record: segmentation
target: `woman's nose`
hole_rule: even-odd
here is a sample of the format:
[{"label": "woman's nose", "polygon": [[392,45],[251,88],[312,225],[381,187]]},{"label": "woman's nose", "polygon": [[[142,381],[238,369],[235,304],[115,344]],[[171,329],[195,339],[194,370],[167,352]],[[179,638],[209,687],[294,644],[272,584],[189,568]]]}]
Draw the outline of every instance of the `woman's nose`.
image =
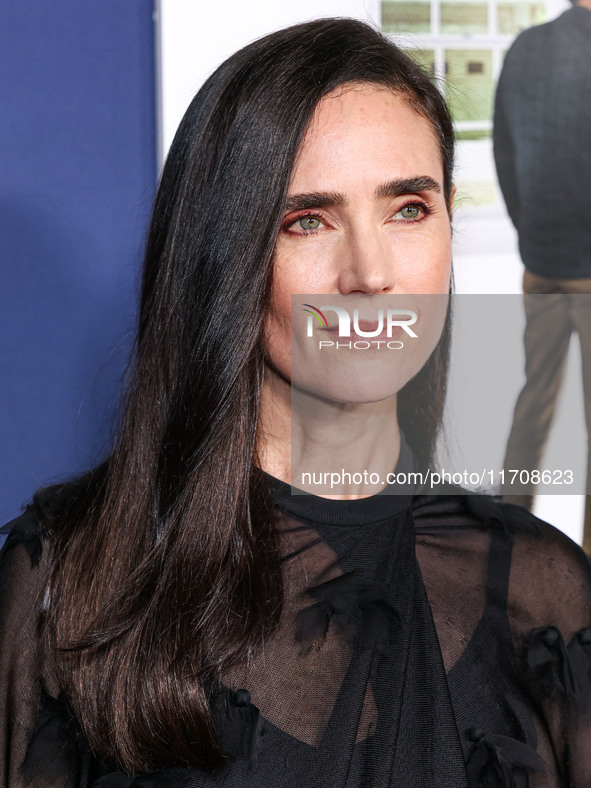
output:
[{"label": "woman's nose", "polygon": [[337,261],[338,269],[338,288],[340,293],[345,294],[355,292],[369,293],[390,292],[395,286],[395,268],[392,248],[380,233],[378,228],[370,228],[365,227],[347,234],[342,247]]}]

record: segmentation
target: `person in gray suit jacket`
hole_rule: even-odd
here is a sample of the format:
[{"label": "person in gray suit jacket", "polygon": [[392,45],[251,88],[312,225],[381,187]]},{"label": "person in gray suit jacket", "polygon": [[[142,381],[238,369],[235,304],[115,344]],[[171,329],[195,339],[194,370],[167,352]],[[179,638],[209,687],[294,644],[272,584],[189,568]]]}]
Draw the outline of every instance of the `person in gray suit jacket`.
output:
[{"label": "person in gray suit jacket", "polygon": [[[588,435],[591,425],[591,0],[580,0],[553,21],[522,31],[507,52],[496,92],[493,140],[498,178],[510,217],[517,230],[520,254],[525,267],[523,284],[526,325],[524,340],[526,363],[526,382],[517,400],[504,463],[505,469],[539,469],[561,384],[571,335],[577,331],[581,345],[586,423]],[[585,550],[591,554],[591,502],[587,495],[585,518]],[[535,487],[522,487],[520,497],[512,495],[506,499],[531,507]],[[591,475],[588,468],[586,492],[591,492]],[[506,487],[505,493],[516,492]]]}]

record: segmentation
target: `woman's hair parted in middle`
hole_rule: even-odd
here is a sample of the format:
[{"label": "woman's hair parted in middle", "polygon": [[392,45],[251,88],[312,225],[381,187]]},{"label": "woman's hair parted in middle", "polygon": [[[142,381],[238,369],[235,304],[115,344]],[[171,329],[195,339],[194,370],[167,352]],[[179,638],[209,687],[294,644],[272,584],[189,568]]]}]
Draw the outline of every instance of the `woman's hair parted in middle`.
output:
[{"label": "woman's hair parted in middle", "polygon": [[[146,250],[136,350],[124,412],[114,448],[105,463],[73,486],[67,505],[50,517],[51,496],[42,492],[35,498],[54,540],[54,557],[45,630],[49,646],[55,650],[57,673],[91,746],[130,772],[179,764],[217,769],[223,759],[208,701],[208,690],[228,666],[242,659],[275,629],[281,613],[281,566],[271,501],[256,472],[256,433],[263,372],[262,332],[271,292],[274,250],[296,157],[318,101],[337,87],[355,82],[375,83],[401,94],[431,124],[441,150],[447,203],[452,190],[453,130],[445,102],[427,76],[401,50],[368,25],[351,19],[325,19],[280,30],[249,45],[223,63],[200,90],[184,116],[166,162],[155,201]],[[430,460],[441,419],[447,367],[448,329],[429,362],[397,397],[401,427],[422,462]]]}]

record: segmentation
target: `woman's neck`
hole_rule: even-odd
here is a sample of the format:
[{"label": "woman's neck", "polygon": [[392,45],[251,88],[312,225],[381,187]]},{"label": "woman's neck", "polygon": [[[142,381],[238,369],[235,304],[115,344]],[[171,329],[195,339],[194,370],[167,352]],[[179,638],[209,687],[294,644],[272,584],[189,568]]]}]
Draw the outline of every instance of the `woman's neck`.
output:
[{"label": "woman's neck", "polygon": [[258,427],[258,457],[261,468],[268,473],[294,486],[324,497],[351,499],[363,497],[377,493],[386,485],[388,473],[394,470],[400,451],[400,437],[396,407],[396,396],[378,402],[342,403],[331,401],[299,389],[292,390],[291,384],[266,365],[260,408]]}]

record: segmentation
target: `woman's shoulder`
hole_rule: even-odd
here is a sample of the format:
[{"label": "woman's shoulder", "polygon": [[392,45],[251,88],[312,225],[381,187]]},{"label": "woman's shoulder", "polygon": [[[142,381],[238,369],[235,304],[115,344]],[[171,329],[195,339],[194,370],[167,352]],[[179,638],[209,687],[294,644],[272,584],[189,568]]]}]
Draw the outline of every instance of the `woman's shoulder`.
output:
[{"label": "woman's shoulder", "polygon": [[6,564],[9,556],[13,555],[15,548],[20,545],[29,557],[31,567],[37,566],[42,552],[42,546],[44,535],[44,529],[41,522],[37,516],[33,506],[29,504],[21,514],[0,528],[0,542],[2,546],[0,553],[0,567]]},{"label": "woman's shoulder", "polygon": [[461,572],[472,572],[480,565],[480,579],[489,586],[502,587],[507,599],[508,611],[519,630],[552,625],[559,628],[567,639],[591,624],[591,563],[582,548],[559,529],[523,508],[490,495],[441,495],[420,497],[415,500],[414,513],[418,542],[445,550],[450,559],[450,566],[459,563]]},{"label": "woman's shoulder", "polygon": [[[51,604],[49,584],[62,527],[66,518],[75,519],[76,510],[70,507],[83,505],[88,482],[87,476],[39,490],[20,515],[0,529],[5,539],[0,555],[0,760],[5,769],[0,775],[0,785],[23,785],[25,767],[33,771],[49,763],[56,772],[54,785],[71,784],[62,780],[64,775],[77,769],[77,761],[72,753],[71,724],[57,676],[53,655],[45,636],[44,623]],[[35,778],[29,783],[35,785],[41,783]]]},{"label": "woman's shoulder", "polygon": [[28,555],[32,569],[39,565],[45,544],[55,538],[58,534],[62,523],[74,507],[83,503],[91,489],[103,475],[103,465],[85,474],[62,483],[39,488],[20,514],[0,528],[0,567],[18,547]]},{"label": "woman's shoulder", "polygon": [[0,608],[6,618],[8,608],[19,611],[25,605],[30,609],[39,604],[51,571],[55,544],[65,521],[75,519],[70,516],[74,507],[82,505],[89,487],[89,481],[95,476],[94,472],[75,479],[42,488],[38,490],[21,514],[0,528]]},{"label": "woman's shoulder", "polygon": [[559,532],[524,508],[504,501],[498,496],[471,493],[460,488],[450,488],[443,494],[414,496],[412,509],[417,534],[427,538],[449,540],[459,546],[463,540],[487,545],[492,541],[498,542],[504,540],[511,545],[517,539],[528,538],[541,544],[553,534]]},{"label": "woman's shoulder", "polygon": [[18,627],[18,621],[41,615],[44,602],[44,595],[52,564],[52,547],[55,539],[56,525],[69,497],[69,486],[65,484],[39,490],[21,514],[0,528],[0,536],[3,540],[0,556],[0,629],[3,635],[11,627]]},{"label": "woman's shoulder", "polygon": [[569,556],[577,561],[583,560],[583,564],[588,560],[581,547],[563,532],[551,524],[541,519],[523,507],[504,500],[500,496],[474,493],[454,487],[443,494],[414,496],[412,508],[417,530],[421,531],[455,529],[468,529],[484,531],[500,531],[513,541],[520,540],[527,544],[530,548],[534,545],[547,545],[550,549],[559,550],[565,557]]},{"label": "woman's shoulder", "polygon": [[537,520],[535,532],[519,533],[514,540],[511,565],[510,586],[511,594],[509,602],[513,609],[513,619],[523,630],[554,627],[568,644],[578,632],[583,638],[591,635],[591,562],[582,548],[558,528],[542,520]]},{"label": "woman's shoulder", "polygon": [[39,515],[35,505],[31,503],[19,516],[0,528],[0,536],[3,542],[0,552],[0,584],[1,606],[5,612],[9,604],[18,604],[26,599],[32,600],[31,591],[42,584],[46,579],[49,566],[48,561],[47,541],[48,533],[43,520]]},{"label": "woman's shoulder", "polygon": [[0,533],[3,543],[0,555],[0,567],[4,566],[11,560],[15,560],[15,556],[28,556],[28,562],[31,569],[38,566],[42,557],[44,544],[48,536],[59,517],[59,513],[67,497],[67,485],[63,484],[42,489],[35,493],[32,501],[25,506],[21,514],[0,528]]}]

